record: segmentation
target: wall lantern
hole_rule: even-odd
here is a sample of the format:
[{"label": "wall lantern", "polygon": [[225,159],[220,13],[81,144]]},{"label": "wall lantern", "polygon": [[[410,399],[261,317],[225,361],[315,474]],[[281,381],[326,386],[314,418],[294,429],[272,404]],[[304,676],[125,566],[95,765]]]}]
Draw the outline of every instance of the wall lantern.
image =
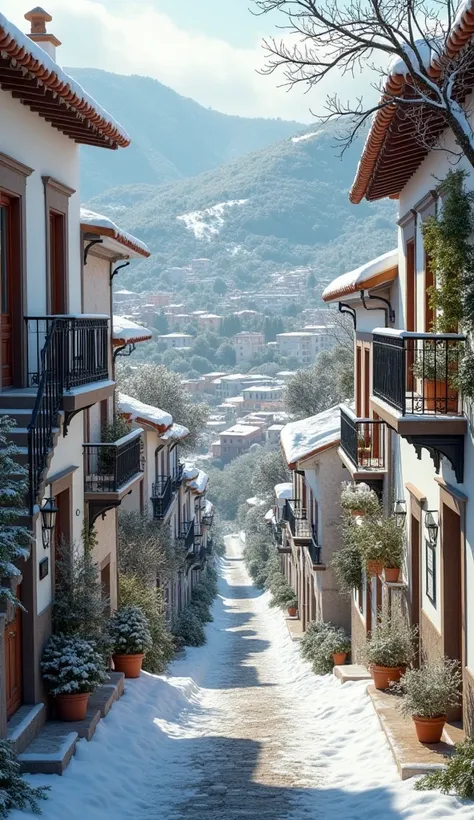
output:
[{"label": "wall lantern", "polygon": [[394,508],[393,513],[398,525],[403,526],[407,515],[406,502],[405,500],[397,500],[394,504]]},{"label": "wall lantern", "polygon": [[44,549],[46,549],[50,546],[51,538],[51,533],[55,530],[57,514],[59,511],[52,496],[51,498],[46,499],[40,509],[42,520],[42,536]]},{"label": "wall lantern", "polygon": [[436,545],[437,541],[439,527],[437,519],[438,519],[438,511],[427,511],[425,515],[425,527],[428,533],[428,538],[429,542],[432,546]]}]

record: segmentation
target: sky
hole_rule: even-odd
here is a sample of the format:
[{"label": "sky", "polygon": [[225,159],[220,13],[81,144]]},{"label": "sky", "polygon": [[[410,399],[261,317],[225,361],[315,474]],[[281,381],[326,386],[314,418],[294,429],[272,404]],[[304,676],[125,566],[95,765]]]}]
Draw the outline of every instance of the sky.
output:
[{"label": "sky", "polygon": [[[257,71],[264,66],[264,55],[261,45],[262,38],[276,32],[277,16],[254,16],[249,9],[254,0],[117,0],[44,0],[46,9],[54,18],[47,28],[63,42],[57,54],[58,62],[65,66],[92,67],[123,74],[139,74],[152,77],[204,105],[226,113],[248,116],[278,117],[308,123],[314,119],[309,109],[321,112],[328,87],[305,94],[302,87],[289,91],[278,86],[283,82],[282,76],[261,76]],[[22,16],[31,7],[18,0],[2,0],[1,11],[24,32],[30,28]],[[337,90],[345,97],[352,94],[349,80],[336,80]]]}]

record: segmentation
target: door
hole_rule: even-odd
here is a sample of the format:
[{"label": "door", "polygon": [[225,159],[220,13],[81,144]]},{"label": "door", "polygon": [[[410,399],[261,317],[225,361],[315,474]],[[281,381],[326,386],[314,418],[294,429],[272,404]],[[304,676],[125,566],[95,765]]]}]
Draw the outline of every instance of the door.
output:
[{"label": "door", "polygon": [[[410,576],[411,580],[410,595],[410,610],[411,624],[419,629],[420,621],[421,598],[420,596],[420,565],[421,561],[420,540],[420,521],[415,515],[411,514],[410,519]],[[416,654],[418,660],[419,650]]]},{"label": "door", "polygon": [[[14,619],[5,626],[5,634],[4,638],[5,648],[5,674],[6,696],[7,719],[11,718],[21,705],[22,701],[22,654],[21,631],[21,608],[16,608]],[[18,598],[22,594],[18,588],[17,592]]]},{"label": "door", "polygon": [[55,530],[53,534],[54,560],[54,574],[53,578],[55,587],[60,582],[61,570],[61,563],[67,560],[71,547],[71,523],[70,500],[70,489],[68,488],[56,495],[54,499],[58,512],[56,518]]},{"label": "door", "polygon": [[[463,653],[463,626],[462,622],[463,610],[462,567],[462,545],[460,516],[444,503],[442,509],[442,600],[443,610],[442,615],[444,650],[444,654],[451,659],[459,661],[462,665]],[[462,716],[462,706],[449,711],[450,720],[460,720]]]},{"label": "door", "polygon": [[13,251],[12,242],[13,216],[12,201],[0,193],[0,274],[1,326],[0,335],[1,357],[1,387],[10,387],[13,383],[13,363],[12,302]]},{"label": "door", "polygon": [[67,314],[66,258],[65,235],[65,219],[64,215],[50,210],[50,235],[49,239],[50,263],[51,314]]}]

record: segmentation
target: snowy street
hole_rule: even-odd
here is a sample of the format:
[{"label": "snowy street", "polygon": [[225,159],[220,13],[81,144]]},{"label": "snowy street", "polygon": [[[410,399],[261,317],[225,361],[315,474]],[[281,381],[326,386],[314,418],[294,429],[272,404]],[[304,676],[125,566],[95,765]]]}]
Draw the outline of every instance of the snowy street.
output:
[{"label": "snowy street", "polygon": [[[143,676],[137,681],[127,681],[126,693],[101,723],[91,743],[79,742],[77,753],[63,777],[29,777],[30,783],[51,785],[50,796],[43,809],[44,820],[142,820],[239,820],[243,818],[282,820],[325,820],[336,816],[349,820],[393,820],[397,818],[473,818],[474,806],[436,793],[414,792],[413,781],[401,782],[366,691],[365,682],[341,685],[331,676],[315,677],[299,656],[298,646],[290,640],[281,612],[268,608],[268,597],[250,584],[241,556],[242,545],[237,537],[227,538],[227,552],[212,624],[207,628],[208,642],[205,648],[186,650],[186,657],[173,663],[168,677]],[[25,814],[12,812],[12,820],[25,820]]]}]

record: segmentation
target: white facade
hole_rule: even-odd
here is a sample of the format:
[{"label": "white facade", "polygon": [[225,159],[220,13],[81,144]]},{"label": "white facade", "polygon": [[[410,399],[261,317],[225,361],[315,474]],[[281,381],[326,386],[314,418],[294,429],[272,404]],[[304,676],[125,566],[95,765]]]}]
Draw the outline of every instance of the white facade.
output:
[{"label": "white facade", "polygon": [[239,364],[242,362],[249,362],[253,360],[258,352],[262,350],[265,346],[265,337],[263,333],[246,331],[242,331],[233,337],[233,343],[236,355],[236,363]]},{"label": "white facade", "polygon": [[292,332],[277,334],[276,340],[278,345],[279,353],[284,357],[297,359],[298,363],[303,366],[309,366],[314,363],[317,355],[320,351],[320,339],[319,335],[308,331],[302,331],[300,332]]}]

